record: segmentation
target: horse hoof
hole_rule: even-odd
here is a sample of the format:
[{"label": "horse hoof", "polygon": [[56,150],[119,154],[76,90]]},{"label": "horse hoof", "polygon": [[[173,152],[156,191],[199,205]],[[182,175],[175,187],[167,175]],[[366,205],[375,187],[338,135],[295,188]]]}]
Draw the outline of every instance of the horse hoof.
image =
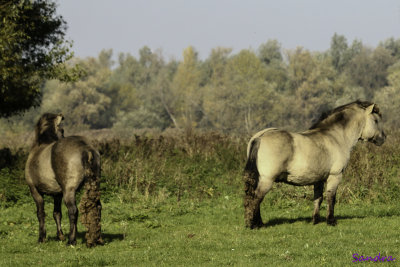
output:
[{"label": "horse hoof", "polygon": [[313,221],[312,219],[314,225],[318,224],[320,222],[320,218],[318,217],[313,217]]},{"label": "horse hoof", "polygon": [[86,247],[89,248],[95,247],[96,245],[96,243],[86,243]]},{"label": "horse hoof", "polygon": [[73,241],[69,241],[67,242],[67,246],[71,245],[69,246],[75,246],[76,245],[76,241],[75,240]]},{"label": "horse hoof", "polygon": [[334,220],[327,220],[327,224],[331,226],[336,226],[337,224],[337,223],[336,219],[332,219]]},{"label": "horse hoof", "polygon": [[45,243],[46,241],[46,237],[41,237],[38,239],[38,243]]},{"label": "horse hoof", "polygon": [[61,235],[58,235],[59,242],[60,241],[65,241],[65,237],[62,233]]},{"label": "horse hoof", "polygon": [[250,229],[259,229],[265,227],[266,225],[261,222],[262,223],[257,223],[250,226]]}]

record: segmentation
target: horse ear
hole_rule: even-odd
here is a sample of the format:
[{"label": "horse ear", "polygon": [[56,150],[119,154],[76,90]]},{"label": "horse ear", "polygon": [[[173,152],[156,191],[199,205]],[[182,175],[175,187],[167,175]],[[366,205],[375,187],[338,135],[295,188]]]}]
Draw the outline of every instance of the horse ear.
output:
[{"label": "horse ear", "polygon": [[369,106],[365,109],[366,111],[365,110],[366,114],[370,114],[373,113],[375,104],[373,104]]},{"label": "horse ear", "polygon": [[59,114],[56,119],[56,124],[57,126],[62,122],[60,121],[64,120],[64,118],[62,114]]}]

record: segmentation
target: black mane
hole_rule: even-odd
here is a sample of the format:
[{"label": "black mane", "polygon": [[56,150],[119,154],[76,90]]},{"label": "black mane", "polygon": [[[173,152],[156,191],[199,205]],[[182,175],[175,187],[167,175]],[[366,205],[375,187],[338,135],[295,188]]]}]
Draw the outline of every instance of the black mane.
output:
[{"label": "black mane", "polygon": [[[347,109],[351,106],[356,105],[361,108],[365,109],[374,103],[367,101],[356,100],[356,101],[340,106],[328,111],[323,112],[320,116],[318,120],[309,128],[310,130],[318,128],[325,128],[334,124],[338,122],[340,122],[345,125],[347,123],[348,119],[345,115],[343,111]],[[378,114],[381,115],[379,111],[378,107],[375,106],[373,112]],[[329,118],[327,117],[331,118],[328,124],[325,120]]]}]

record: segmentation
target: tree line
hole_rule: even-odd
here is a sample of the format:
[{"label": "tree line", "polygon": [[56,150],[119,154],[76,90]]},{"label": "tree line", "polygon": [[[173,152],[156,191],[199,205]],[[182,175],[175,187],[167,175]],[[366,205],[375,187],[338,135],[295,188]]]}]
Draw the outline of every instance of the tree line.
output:
[{"label": "tree line", "polygon": [[350,44],[343,35],[333,34],[330,47],[327,51],[310,51],[301,47],[291,50],[284,50],[277,40],[269,40],[255,49],[244,49],[237,53],[233,53],[231,48],[220,47],[213,49],[206,59],[200,60],[194,47],[189,47],[184,50],[182,60],[171,59],[166,60],[160,51],[153,51],[146,46],[139,50],[138,57],[125,53],[120,53],[114,63],[113,50],[104,50],[95,58],[73,58],[68,61],[69,68],[78,68],[85,72],[80,78],[68,83],[48,78],[42,87],[42,101],[40,107],[33,108],[23,116],[0,120],[0,128],[4,131],[10,128],[5,124],[13,124],[14,129],[30,129],[40,114],[46,112],[62,112],[66,118],[66,126],[77,130],[111,128],[118,130],[153,128],[159,129],[176,128],[185,130],[202,129],[221,131],[225,133],[250,134],[266,127],[281,127],[293,130],[303,130],[308,128],[321,112],[358,99],[374,101],[381,107],[387,127],[397,128],[400,124],[396,118],[400,107],[400,39],[391,38],[381,42],[378,46],[373,48],[365,45],[357,39]]}]

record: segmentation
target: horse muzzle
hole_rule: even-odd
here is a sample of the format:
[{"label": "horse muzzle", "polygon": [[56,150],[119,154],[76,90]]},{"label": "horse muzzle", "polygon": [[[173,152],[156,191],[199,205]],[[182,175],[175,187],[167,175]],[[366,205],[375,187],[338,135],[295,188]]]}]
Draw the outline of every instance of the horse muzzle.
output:
[{"label": "horse muzzle", "polygon": [[385,142],[386,138],[386,135],[383,131],[382,134],[379,135],[374,137],[375,138],[372,138],[371,142],[378,146],[380,146]]}]

